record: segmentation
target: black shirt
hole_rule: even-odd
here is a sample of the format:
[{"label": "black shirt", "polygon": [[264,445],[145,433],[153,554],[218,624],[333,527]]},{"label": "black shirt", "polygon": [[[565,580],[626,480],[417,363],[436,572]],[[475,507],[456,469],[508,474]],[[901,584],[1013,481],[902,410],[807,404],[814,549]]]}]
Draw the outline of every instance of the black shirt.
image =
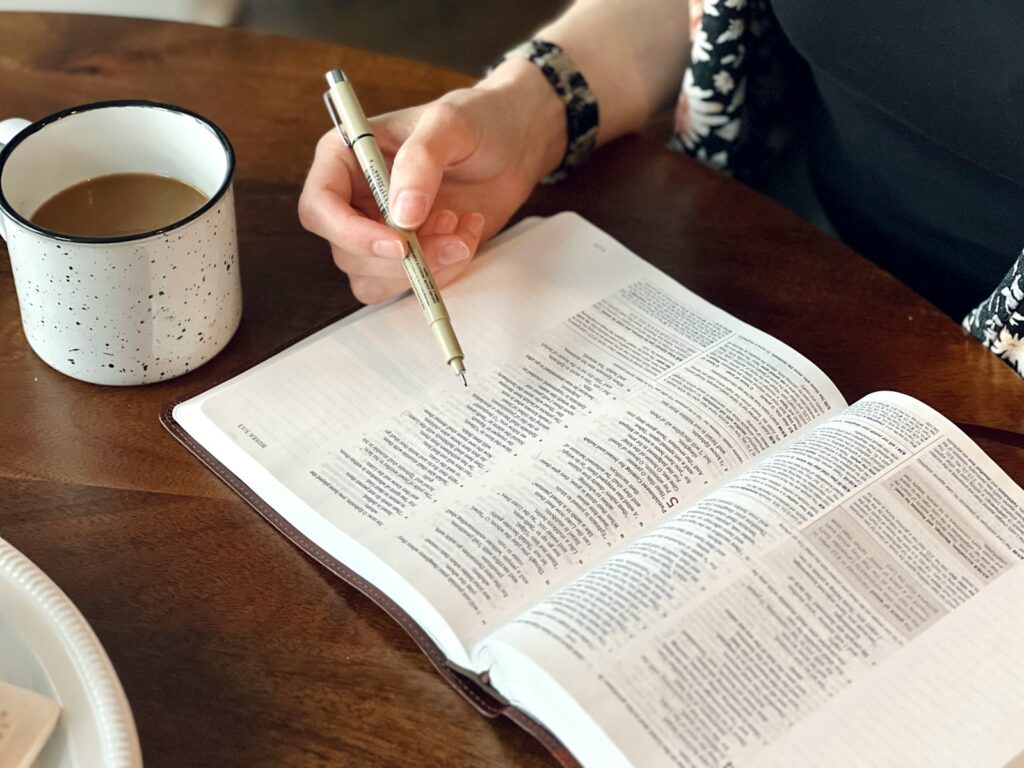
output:
[{"label": "black shirt", "polygon": [[843,239],[957,318],[988,295],[1024,245],[1024,0],[988,0],[979,4],[955,0],[895,0],[873,3],[860,0],[772,0],[780,26],[809,65],[818,91],[812,129],[811,171],[823,205]]}]

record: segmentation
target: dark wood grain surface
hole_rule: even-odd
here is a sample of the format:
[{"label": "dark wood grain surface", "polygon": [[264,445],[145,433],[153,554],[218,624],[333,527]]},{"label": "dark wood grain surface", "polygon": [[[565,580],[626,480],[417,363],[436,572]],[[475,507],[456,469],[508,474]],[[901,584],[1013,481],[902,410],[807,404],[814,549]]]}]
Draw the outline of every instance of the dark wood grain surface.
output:
[{"label": "dark wood grain surface", "polygon": [[[9,262],[0,262],[0,534],[45,570],[79,607],[105,645],[132,703],[147,766],[552,765],[552,760],[537,743],[506,721],[487,722],[442,681],[409,638],[376,607],[292,547],[163,430],[156,419],[162,404],[225,376],[296,336],[356,305],[322,242],[300,229],[294,209],[316,139],[327,127],[321,100],[323,71],[341,65],[351,74],[369,114],[421,102],[470,81],[460,75],[366,52],[249,32],[108,18],[0,13],[0,117],[37,118],[75,104],[115,98],[145,98],[174,103],[204,114],[225,129],[238,154],[236,186],[245,310],[241,328],[227,349],[206,367],[173,382],[138,388],[104,388],[67,379],[35,358],[22,334]],[[1024,382],[950,320],[886,274],[771,201],[635,135],[613,143],[561,187],[539,191],[524,212],[544,214],[573,208],[700,294],[797,348],[818,363],[851,401],[876,389],[896,389],[921,398],[979,435],[979,443],[1019,482],[1024,482]]]}]

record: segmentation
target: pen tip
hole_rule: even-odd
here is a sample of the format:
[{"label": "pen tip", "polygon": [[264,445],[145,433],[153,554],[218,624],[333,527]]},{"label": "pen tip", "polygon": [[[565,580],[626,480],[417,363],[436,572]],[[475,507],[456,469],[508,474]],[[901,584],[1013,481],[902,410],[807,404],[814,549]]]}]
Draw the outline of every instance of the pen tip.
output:
[{"label": "pen tip", "polygon": [[458,375],[460,376],[465,387],[468,387],[468,383],[464,372],[460,372]]}]

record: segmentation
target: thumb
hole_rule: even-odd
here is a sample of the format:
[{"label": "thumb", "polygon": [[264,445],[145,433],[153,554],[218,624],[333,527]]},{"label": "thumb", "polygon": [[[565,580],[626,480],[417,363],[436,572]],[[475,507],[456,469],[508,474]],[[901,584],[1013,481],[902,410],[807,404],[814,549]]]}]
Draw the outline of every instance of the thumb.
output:
[{"label": "thumb", "polygon": [[426,108],[412,132],[396,153],[392,171],[390,206],[395,223],[406,229],[415,229],[423,223],[432,208],[446,169],[469,155],[474,147],[473,131],[457,107],[448,103],[438,102]]}]

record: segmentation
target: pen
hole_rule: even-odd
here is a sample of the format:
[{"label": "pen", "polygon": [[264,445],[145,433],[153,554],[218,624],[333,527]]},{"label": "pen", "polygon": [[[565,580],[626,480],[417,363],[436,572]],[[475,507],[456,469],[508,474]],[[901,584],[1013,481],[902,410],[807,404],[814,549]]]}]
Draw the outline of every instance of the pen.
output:
[{"label": "pen", "polygon": [[352,149],[386,224],[404,238],[407,244],[407,254],[402,260],[413,291],[448,364],[467,386],[463,353],[453,329],[445,306],[424,258],[422,249],[415,233],[397,226],[392,219],[389,204],[389,173],[369,124],[345,73],[339,69],[333,69],[325,75],[329,87],[323,96],[327,109],[345,144]]}]

